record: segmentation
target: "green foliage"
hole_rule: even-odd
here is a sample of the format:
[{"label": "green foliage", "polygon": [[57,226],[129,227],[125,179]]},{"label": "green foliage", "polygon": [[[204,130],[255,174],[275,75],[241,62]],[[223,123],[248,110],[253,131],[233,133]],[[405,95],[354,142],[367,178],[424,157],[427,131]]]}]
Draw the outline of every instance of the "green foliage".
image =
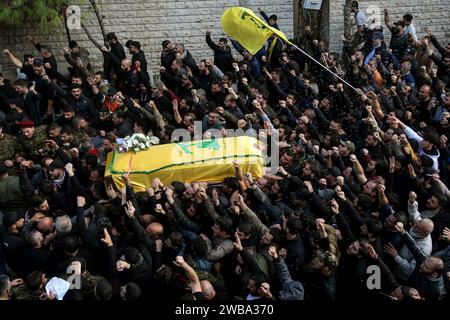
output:
[{"label": "green foliage", "polygon": [[12,27],[15,27],[27,24],[36,26],[44,30],[48,30],[57,27],[63,26],[64,19],[62,15],[63,9],[67,4],[68,0],[0,0],[0,24]]}]

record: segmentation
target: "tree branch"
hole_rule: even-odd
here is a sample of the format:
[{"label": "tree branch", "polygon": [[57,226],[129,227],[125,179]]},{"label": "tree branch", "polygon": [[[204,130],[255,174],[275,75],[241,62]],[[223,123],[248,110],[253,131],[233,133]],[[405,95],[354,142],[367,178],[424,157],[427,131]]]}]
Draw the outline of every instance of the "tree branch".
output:
[{"label": "tree branch", "polygon": [[106,34],[103,21],[103,17],[100,16],[100,11],[97,4],[95,0],[89,0],[90,3],[93,9],[96,16],[101,29],[102,34],[104,43],[106,43]]},{"label": "tree branch", "polygon": [[350,39],[351,35],[351,10],[352,0],[346,0],[344,7],[344,36],[346,39]]},{"label": "tree branch", "polygon": [[91,42],[101,51],[102,45],[100,44],[95,40],[90,32],[84,24],[85,23],[81,22],[81,26],[82,28],[85,32]]}]

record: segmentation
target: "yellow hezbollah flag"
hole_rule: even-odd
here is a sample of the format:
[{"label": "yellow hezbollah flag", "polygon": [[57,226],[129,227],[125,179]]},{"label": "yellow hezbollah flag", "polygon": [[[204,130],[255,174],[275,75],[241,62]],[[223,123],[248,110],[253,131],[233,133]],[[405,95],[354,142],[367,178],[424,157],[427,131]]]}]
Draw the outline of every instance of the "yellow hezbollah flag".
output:
[{"label": "yellow hezbollah flag", "polygon": [[264,160],[261,149],[261,144],[257,139],[246,136],[168,144],[153,146],[146,150],[135,153],[131,152],[121,153],[114,151],[108,154],[106,165],[105,176],[111,176],[118,189],[125,186],[121,176],[129,172],[134,191],[145,191],[151,184],[153,179],[158,178],[166,185],[174,181],[196,182],[210,182],[215,183],[222,182],[225,177],[234,176],[233,160],[237,161],[244,172],[250,172],[255,177],[260,177],[264,174],[263,169]]},{"label": "yellow hezbollah flag", "polygon": [[252,55],[256,54],[264,45],[269,38],[274,34],[288,44],[292,44],[282,32],[275,28],[271,27],[258,17],[252,10],[241,7],[233,7],[228,9],[223,13],[221,21],[224,31],[246,49]]}]

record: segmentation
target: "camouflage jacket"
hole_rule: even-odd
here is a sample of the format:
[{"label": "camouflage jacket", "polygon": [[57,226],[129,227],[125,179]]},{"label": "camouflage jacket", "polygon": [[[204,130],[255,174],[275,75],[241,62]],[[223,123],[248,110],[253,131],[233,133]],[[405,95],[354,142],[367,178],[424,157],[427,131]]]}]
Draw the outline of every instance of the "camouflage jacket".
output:
[{"label": "camouflage jacket", "polygon": [[0,162],[3,162],[7,160],[11,160],[14,161],[16,155],[19,153],[20,147],[18,140],[16,137],[7,134],[3,134],[3,136],[0,140]]},{"label": "camouflage jacket", "polygon": [[23,156],[32,160],[40,160],[43,155],[42,152],[45,146],[45,142],[47,139],[46,126],[41,126],[36,128],[33,136],[30,140],[26,138],[22,135],[19,136],[19,141],[21,148],[21,152]]},{"label": "camouflage jacket", "polygon": [[26,287],[25,284],[20,284],[19,286],[12,288],[12,300],[23,300],[27,301],[34,300],[40,300],[39,298],[42,293],[44,293],[43,289],[36,292],[33,292]]}]

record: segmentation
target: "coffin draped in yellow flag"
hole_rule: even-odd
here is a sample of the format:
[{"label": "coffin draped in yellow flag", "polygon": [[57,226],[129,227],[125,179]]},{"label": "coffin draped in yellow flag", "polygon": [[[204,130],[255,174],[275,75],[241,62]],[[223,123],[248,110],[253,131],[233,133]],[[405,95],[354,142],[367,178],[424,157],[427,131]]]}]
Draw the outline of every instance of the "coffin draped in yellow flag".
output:
[{"label": "coffin draped in yellow flag", "polygon": [[233,7],[228,9],[223,13],[221,21],[223,29],[229,36],[235,40],[249,52],[253,55],[257,53],[264,45],[269,38],[273,35],[275,35],[287,43],[292,44],[280,30],[271,27],[258,17],[252,10],[241,7]]},{"label": "coffin draped in yellow flag", "polygon": [[135,192],[144,191],[150,187],[153,179],[158,178],[166,185],[174,181],[220,183],[227,177],[234,176],[233,160],[237,161],[244,172],[251,172],[254,177],[261,177],[264,173],[264,160],[262,152],[263,145],[257,139],[246,136],[168,144],[153,146],[146,150],[135,153],[131,152],[121,153],[115,151],[108,154],[106,165],[105,176],[111,176],[116,186],[121,189],[124,185],[121,175],[130,172],[130,179]]}]

